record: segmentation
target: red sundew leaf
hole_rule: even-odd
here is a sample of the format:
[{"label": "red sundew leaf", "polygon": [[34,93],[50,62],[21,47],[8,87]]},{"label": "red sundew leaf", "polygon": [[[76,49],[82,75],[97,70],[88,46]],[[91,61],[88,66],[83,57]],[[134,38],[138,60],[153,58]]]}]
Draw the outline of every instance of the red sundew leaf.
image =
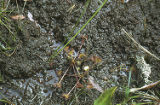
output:
[{"label": "red sundew leaf", "polygon": [[56,72],[57,76],[60,76],[58,77],[62,76],[62,70],[59,70]]},{"label": "red sundew leaf", "polygon": [[11,16],[12,19],[17,20],[21,20],[25,18],[25,16],[21,15],[14,15],[16,16]]},{"label": "red sundew leaf", "polygon": [[88,89],[93,89],[93,85],[90,83],[88,83],[86,87]]},{"label": "red sundew leaf", "polygon": [[70,50],[72,51],[69,51],[68,55],[70,56],[74,56],[74,54],[75,50],[73,49]]},{"label": "red sundew leaf", "polygon": [[82,38],[81,43],[84,44],[85,40],[88,40],[88,36],[83,35],[83,36],[80,37]]},{"label": "red sundew leaf", "polygon": [[81,38],[87,40],[88,38],[88,36],[84,35],[82,35]]},{"label": "red sundew leaf", "polygon": [[50,62],[52,63],[49,63],[50,68],[53,68],[54,62]]},{"label": "red sundew leaf", "polygon": [[102,62],[102,59],[100,57],[96,56],[92,56],[90,59],[96,64]]},{"label": "red sundew leaf", "polygon": [[79,82],[76,84],[76,88],[83,88],[84,86],[80,83]]},{"label": "red sundew leaf", "polygon": [[82,59],[80,58],[83,58],[87,56],[83,53],[80,53],[78,57],[78,58]]},{"label": "red sundew leaf", "polygon": [[71,95],[64,93],[62,95],[66,100],[70,98],[68,97]]},{"label": "red sundew leaf", "polygon": [[75,56],[75,51],[72,47],[70,50],[69,46],[68,46],[64,48],[64,50],[67,54],[69,59],[70,58],[71,58]]},{"label": "red sundew leaf", "polygon": [[53,87],[61,88],[62,86],[62,84],[61,83],[57,83],[53,85],[55,86]]},{"label": "red sundew leaf", "polygon": [[124,3],[124,0],[121,0],[122,3]]},{"label": "red sundew leaf", "polygon": [[69,51],[69,46],[66,46],[64,49],[64,51],[68,53]]}]

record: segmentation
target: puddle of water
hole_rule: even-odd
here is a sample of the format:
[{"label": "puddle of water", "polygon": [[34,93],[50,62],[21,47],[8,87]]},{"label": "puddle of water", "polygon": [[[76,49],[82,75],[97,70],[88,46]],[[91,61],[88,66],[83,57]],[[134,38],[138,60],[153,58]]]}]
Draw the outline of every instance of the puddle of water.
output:
[{"label": "puddle of water", "polygon": [[[48,71],[44,71],[44,73],[38,73],[33,76],[33,77],[26,79],[21,79],[11,80],[12,85],[10,88],[9,86],[5,87],[2,86],[2,89],[0,91],[3,95],[9,99],[13,100],[11,101],[13,102],[18,101],[15,103],[21,103],[22,105],[25,98],[32,103],[37,99],[43,100],[48,97],[51,97],[53,92],[53,89],[52,89],[55,83],[58,82],[59,79],[56,74],[54,70],[46,70]],[[1,96],[0,94],[0,98],[4,98]],[[13,99],[16,98],[16,100]]]}]

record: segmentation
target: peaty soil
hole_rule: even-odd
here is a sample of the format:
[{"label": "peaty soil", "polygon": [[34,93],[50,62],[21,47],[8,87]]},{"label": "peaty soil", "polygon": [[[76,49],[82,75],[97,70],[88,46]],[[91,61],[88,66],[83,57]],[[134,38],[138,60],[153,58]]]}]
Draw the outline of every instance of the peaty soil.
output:
[{"label": "peaty soil", "polygon": [[[75,89],[71,94],[70,99],[66,100],[62,97],[62,93],[68,93],[75,84],[77,79],[71,75],[75,72],[71,69],[62,83],[62,88],[54,88],[55,83],[59,81],[60,77],[56,74],[59,71],[65,72],[70,64],[66,56],[65,52],[62,52],[56,57],[50,61],[51,56],[60,44],[64,44],[67,39],[72,37],[68,36],[74,26],[78,20],[84,8],[85,1],[79,0],[34,0],[27,3],[24,9],[23,14],[26,18],[22,20],[14,20],[9,17],[19,14],[15,0],[11,2],[10,1],[8,11],[15,10],[9,14],[5,14],[10,21],[9,24],[11,30],[15,36],[15,40],[11,35],[13,35],[2,25],[0,25],[0,34],[2,38],[0,40],[2,44],[5,40],[12,49],[6,51],[2,50],[0,52],[0,70],[4,77],[3,84],[1,84],[1,93],[11,101],[17,105],[65,105],[69,104],[86,105],[92,105],[95,99],[99,96],[100,92],[95,89],[89,90],[85,88],[81,89]],[[160,76],[158,72],[160,69],[159,61],[155,59],[141,50],[134,46],[134,43],[126,37],[125,33],[121,31],[123,27],[127,32],[132,34],[136,41],[152,53],[159,57],[160,57],[160,5],[160,0],[131,0],[126,3],[122,3],[121,0],[112,0],[107,2],[107,3],[97,15],[76,38],[68,45],[77,52],[78,52],[81,45],[81,36],[87,35],[88,39],[83,46],[81,52],[85,53],[88,57],[97,56],[101,58],[102,62],[91,69],[88,74],[93,77],[98,84],[104,89],[114,86],[117,86],[119,91],[124,91],[123,88],[127,86],[128,80],[128,72],[131,67],[135,67],[131,80],[131,87],[140,87],[145,85],[144,78],[139,67],[137,67],[136,55],[145,57],[145,62],[151,66],[151,73],[149,79],[150,81],[155,82],[159,80]],[[79,26],[75,29],[74,33],[90,18],[100,5],[99,1],[93,0],[90,3],[85,15],[80,21]],[[81,68],[86,65],[90,66],[94,65],[90,60],[86,60],[81,64]],[[123,99],[123,95],[118,95],[121,92],[118,92],[114,103],[119,102]],[[21,13],[24,5],[24,1],[18,1],[18,7]],[[32,14],[35,21],[31,22],[27,16],[29,12]],[[74,5],[76,7],[69,13],[69,8]],[[122,70],[118,69],[119,66],[123,66]],[[87,81],[87,76],[83,78]],[[11,54],[10,57],[6,55]],[[2,95],[1,98],[5,98]]]}]

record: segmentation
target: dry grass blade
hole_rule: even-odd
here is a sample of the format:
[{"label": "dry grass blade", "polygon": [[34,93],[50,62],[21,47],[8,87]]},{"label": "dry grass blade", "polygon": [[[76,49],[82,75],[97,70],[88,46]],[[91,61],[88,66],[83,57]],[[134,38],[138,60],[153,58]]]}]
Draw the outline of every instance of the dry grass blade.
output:
[{"label": "dry grass blade", "polygon": [[122,30],[126,35],[128,37],[133,41],[135,45],[136,45],[142,50],[149,55],[160,61],[160,58],[159,58],[150,52],[142,46],[137,42],[135,40],[132,36],[132,35],[128,33],[123,29]]},{"label": "dry grass blade", "polygon": [[25,18],[25,16],[21,15],[14,15],[16,16],[11,16],[12,19],[17,20],[21,20]]},{"label": "dry grass blade", "polygon": [[89,82],[93,87],[94,88],[100,92],[103,93],[103,89],[96,83],[94,82],[94,78],[91,76],[88,77]]},{"label": "dry grass blade", "polygon": [[148,85],[146,85],[140,88],[134,88],[130,89],[130,92],[135,92],[136,91],[149,89],[156,86],[156,85],[160,84],[160,79],[159,81],[152,83]]}]

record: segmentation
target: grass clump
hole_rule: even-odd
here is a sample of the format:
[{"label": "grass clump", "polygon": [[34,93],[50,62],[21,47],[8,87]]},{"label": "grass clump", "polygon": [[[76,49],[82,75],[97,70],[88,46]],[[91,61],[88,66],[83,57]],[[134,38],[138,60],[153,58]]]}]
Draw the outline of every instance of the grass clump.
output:
[{"label": "grass clump", "polygon": [[12,26],[12,22],[9,17],[9,15],[10,15],[12,11],[8,11],[7,8],[8,10],[8,5],[10,1],[7,2],[4,0],[0,2],[0,29],[1,27],[0,36],[0,51],[5,54],[5,55],[10,56],[12,55],[15,49],[16,37],[16,36],[13,30],[14,30],[14,27]]}]

